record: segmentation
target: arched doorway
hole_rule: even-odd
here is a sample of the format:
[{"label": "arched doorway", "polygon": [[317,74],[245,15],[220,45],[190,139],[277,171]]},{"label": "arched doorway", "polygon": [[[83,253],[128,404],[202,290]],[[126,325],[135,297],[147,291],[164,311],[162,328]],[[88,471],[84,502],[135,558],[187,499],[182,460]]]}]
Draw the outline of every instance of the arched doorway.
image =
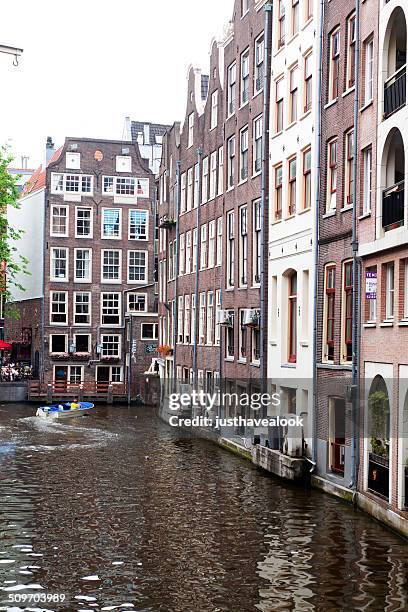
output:
[{"label": "arched doorway", "polygon": [[388,499],[389,495],[389,466],[390,444],[390,408],[388,390],[384,379],[380,376],[376,376],[372,382],[368,398],[368,441],[369,445],[368,462],[368,489],[376,494]]}]

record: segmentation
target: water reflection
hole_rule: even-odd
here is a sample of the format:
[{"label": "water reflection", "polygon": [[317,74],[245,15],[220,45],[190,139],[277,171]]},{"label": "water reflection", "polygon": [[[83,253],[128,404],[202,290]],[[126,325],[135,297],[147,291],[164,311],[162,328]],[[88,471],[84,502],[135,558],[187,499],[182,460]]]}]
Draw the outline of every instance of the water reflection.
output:
[{"label": "water reflection", "polygon": [[245,611],[314,610],[407,610],[407,544],[362,514],[319,492],[292,487],[263,475],[245,462],[206,442],[189,439],[162,423],[146,408],[100,408],[95,415],[65,424],[48,424],[31,417],[32,407],[1,408],[0,418],[0,610],[12,609],[6,601],[10,593],[66,593],[68,603],[43,605],[48,609],[69,611],[123,606],[121,610],[163,610],[167,612]]}]

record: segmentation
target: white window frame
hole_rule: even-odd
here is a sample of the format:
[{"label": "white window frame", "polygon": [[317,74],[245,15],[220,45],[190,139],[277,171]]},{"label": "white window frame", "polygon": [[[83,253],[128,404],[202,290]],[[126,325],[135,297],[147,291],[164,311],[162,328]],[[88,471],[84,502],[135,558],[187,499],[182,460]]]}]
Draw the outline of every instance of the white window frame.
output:
[{"label": "white window frame", "polygon": [[395,316],[395,266],[394,262],[388,262],[385,266],[385,321],[393,321]]},{"label": "white window frame", "polygon": [[[101,357],[109,357],[121,359],[122,339],[121,334],[111,333],[102,333],[100,342],[101,346]],[[113,344],[117,347],[117,351],[114,353],[105,353],[103,347],[105,343]],[[108,342],[104,340],[106,338],[115,338],[114,342],[110,341]]]},{"label": "white window frame", "polygon": [[235,113],[236,105],[236,62],[234,62],[227,68],[227,118],[231,117]]},{"label": "white window frame", "polygon": [[[122,319],[121,308],[121,300],[122,296],[121,292],[111,291],[102,291],[100,299],[100,315],[101,327],[113,328],[117,328],[121,326]],[[118,303],[117,310],[118,319],[118,323],[103,323],[103,316],[115,316],[117,315],[108,314],[104,315],[103,311],[104,305],[104,296],[114,296],[118,298],[117,303]]]},{"label": "white window frame", "polygon": [[364,59],[364,104],[366,105],[370,103],[373,99],[374,91],[374,40],[375,39],[371,38],[364,43],[365,58]]},{"label": "white window frame", "polygon": [[[101,249],[101,284],[118,284],[122,282],[122,249]],[[105,278],[104,273],[104,257],[106,253],[119,253],[118,264],[117,268],[118,270],[118,278],[111,279]],[[114,264],[106,264],[110,266]]]},{"label": "white window frame", "polygon": [[81,154],[78,152],[73,152],[67,151],[65,155],[65,165],[66,169],[72,170],[76,170],[80,169],[81,165]]},{"label": "white window frame", "polygon": [[[148,313],[148,295],[149,294],[140,292],[134,291],[127,293],[127,312],[130,313],[135,313],[139,314]],[[144,303],[144,308],[143,310],[137,309],[131,309],[130,306],[130,299],[131,297],[140,298],[142,298]]]},{"label": "white window frame", "polygon": [[207,299],[206,322],[206,343],[209,347],[213,345],[214,327],[214,291],[207,291]]},{"label": "white window frame", "polygon": [[[128,284],[145,284],[148,279],[148,257],[149,253],[148,250],[134,249],[130,249],[132,250],[128,250],[127,257],[127,280]],[[130,280],[130,256],[135,253],[143,253],[145,257],[145,271],[144,278],[139,280]]]},{"label": "white window frame", "polygon": [[248,104],[250,95],[250,80],[249,57],[249,47],[241,54],[240,63],[240,106],[242,107]]},{"label": "white window frame", "polygon": [[76,340],[77,336],[87,336],[88,338],[88,350],[86,351],[80,351],[80,352],[91,353],[92,347],[92,335],[89,333],[75,332],[73,335],[73,343],[75,346],[75,352],[78,352],[77,349],[77,342]]},{"label": "white window frame", "polygon": [[224,148],[222,145],[218,150],[218,173],[217,190],[217,194],[218,196],[223,194],[224,188]]},{"label": "white window frame", "polygon": [[[77,327],[87,327],[91,326],[92,322],[92,293],[87,291],[75,291],[73,294],[73,325]],[[89,321],[84,323],[77,322],[76,319],[77,313],[80,317],[84,315],[76,312],[77,300],[78,295],[88,295],[88,315]]]},{"label": "white window frame", "polygon": [[249,172],[249,129],[247,124],[240,131],[240,139],[239,137],[240,145],[239,173],[239,182],[242,183],[247,181]]},{"label": "white window frame", "polygon": [[218,217],[216,221],[217,221],[217,234],[216,243],[217,241],[216,248],[216,267],[218,267],[222,265],[222,243],[223,221],[223,217]]},{"label": "white window frame", "polygon": [[116,172],[125,172],[129,173],[132,172],[132,159],[130,155],[116,155]]},{"label": "white window frame", "polygon": [[210,156],[210,170],[209,193],[209,200],[214,199],[216,195],[217,179],[217,151],[213,151]]},{"label": "white window frame", "polygon": [[211,98],[211,109],[210,130],[211,130],[217,127],[218,121],[218,89],[212,93]]},{"label": "white window frame", "polygon": [[215,257],[216,235],[216,220],[213,220],[208,223],[208,258],[207,265],[208,269],[214,268],[215,263]]},{"label": "white window frame", "polygon": [[200,270],[203,270],[207,268],[208,264],[207,241],[207,224],[202,224],[200,231]]},{"label": "white window frame", "polygon": [[254,96],[261,92],[264,86],[264,31],[255,39],[254,48],[254,64],[255,62],[254,71]]},{"label": "white window frame", "polygon": [[[94,179],[93,175],[71,172],[69,173],[51,173],[51,194],[62,194],[66,196],[92,197],[94,190]],[[67,177],[78,177],[78,190],[67,190]],[[83,189],[83,178],[90,179],[90,190],[88,191]],[[57,186],[56,187],[56,181],[57,179]]]},{"label": "white window frame", "polygon": [[234,135],[227,140],[227,149],[228,153],[227,162],[227,191],[233,189],[235,184],[235,176],[236,154],[236,136]]},{"label": "white window frame", "polygon": [[[50,236],[55,237],[68,237],[69,233],[69,208],[67,205],[59,204],[52,204],[50,214]],[[66,223],[65,233],[57,233],[53,231],[53,224],[54,214],[53,216],[54,209],[65,209],[66,215],[65,217]]]},{"label": "white window frame", "polygon": [[193,146],[194,140],[194,112],[193,112],[189,114],[188,119],[188,143],[187,147],[189,148]]},{"label": "white window frame", "polygon": [[[75,209],[75,238],[82,239],[93,239],[93,209],[89,207],[80,206],[76,206]],[[90,230],[89,234],[84,235],[78,234],[78,212],[81,211],[85,211],[90,212],[90,216],[89,220],[90,226]]]},{"label": "white window frame", "polygon": [[[68,291],[63,291],[54,290],[50,292],[50,326],[67,326],[68,322]],[[65,305],[65,312],[63,313],[65,316],[65,320],[60,322],[56,322],[52,320],[53,316],[52,308],[53,302],[54,304],[53,298],[55,294],[64,295],[64,302],[57,302]]]},{"label": "white window frame", "polygon": [[[158,323],[152,322],[153,323],[149,323],[145,322],[147,323],[141,323],[141,340],[148,341],[154,341],[158,340]],[[147,325],[152,325],[155,332],[154,334],[153,332],[153,338],[148,337],[147,338],[143,332],[144,326],[146,326]]]},{"label": "white window frame", "polygon": [[[129,240],[148,241],[149,237],[149,211],[144,209],[129,209],[128,214],[128,238]],[[132,237],[131,234],[131,219],[132,213],[142,213],[145,215],[146,221],[145,227],[146,227],[145,237]]]},{"label": "white window frame", "polygon": [[363,215],[367,215],[371,213],[372,186],[372,174],[373,170],[372,165],[372,147],[371,145],[363,149]]},{"label": "white window frame", "polygon": [[[253,176],[259,175],[262,170],[262,146],[263,118],[261,114],[253,120],[253,169],[252,167]],[[259,168],[257,168],[257,160],[259,163]],[[259,153],[259,158],[257,155],[257,150]]]},{"label": "white window frame", "polygon": [[[57,283],[64,283],[68,282],[69,278],[69,249],[66,247],[61,247],[57,246],[55,247],[51,247],[50,252],[50,280]],[[57,277],[55,274],[55,259],[54,255],[55,251],[60,251],[65,252],[65,258],[58,258],[61,259],[65,259],[65,277]]]},{"label": "white window frame", "polygon": [[[74,251],[74,282],[77,283],[91,283],[92,281],[92,249],[87,247],[85,248],[79,247],[81,248],[75,248]],[[88,251],[89,255],[89,273],[88,277],[84,278],[81,278],[77,277],[77,255],[78,251]]]},{"label": "white window frame", "polygon": [[[122,240],[122,209],[118,207],[103,207],[101,213],[101,240]],[[119,236],[104,235],[104,216],[105,212],[110,210],[119,211]]]},{"label": "white window frame", "polygon": [[[68,334],[64,333],[51,333],[49,336],[49,353],[52,355],[60,355],[65,353],[68,354]],[[63,336],[64,338],[65,343],[63,351],[54,351],[52,350],[53,338],[55,336]]]}]

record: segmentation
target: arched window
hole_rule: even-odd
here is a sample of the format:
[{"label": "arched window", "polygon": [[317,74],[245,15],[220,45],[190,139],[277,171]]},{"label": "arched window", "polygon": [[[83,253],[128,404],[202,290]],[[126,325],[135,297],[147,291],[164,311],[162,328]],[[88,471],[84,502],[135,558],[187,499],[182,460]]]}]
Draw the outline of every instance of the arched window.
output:
[{"label": "arched window", "polygon": [[289,291],[288,298],[288,348],[288,361],[291,363],[296,363],[297,359],[297,274],[293,271],[288,278],[288,287]]},{"label": "arched window", "polygon": [[370,448],[368,458],[368,489],[377,494],[388,499],[389,495],[389,456],[390,434],[390,411],[388,391],[384,379],[379,375],[374,378],[371,386],[368,398],[368,430],[369,444]]}]

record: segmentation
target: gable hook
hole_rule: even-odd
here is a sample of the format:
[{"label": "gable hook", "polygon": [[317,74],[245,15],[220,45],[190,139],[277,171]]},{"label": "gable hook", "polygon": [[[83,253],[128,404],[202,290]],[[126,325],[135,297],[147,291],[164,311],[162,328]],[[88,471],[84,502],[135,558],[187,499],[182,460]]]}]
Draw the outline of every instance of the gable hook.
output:
[{"label": "gable hook", "polygon": [[13,66],[17,67],[19,64],[18,60],[18,56],[16,54],[13,61]]}]

